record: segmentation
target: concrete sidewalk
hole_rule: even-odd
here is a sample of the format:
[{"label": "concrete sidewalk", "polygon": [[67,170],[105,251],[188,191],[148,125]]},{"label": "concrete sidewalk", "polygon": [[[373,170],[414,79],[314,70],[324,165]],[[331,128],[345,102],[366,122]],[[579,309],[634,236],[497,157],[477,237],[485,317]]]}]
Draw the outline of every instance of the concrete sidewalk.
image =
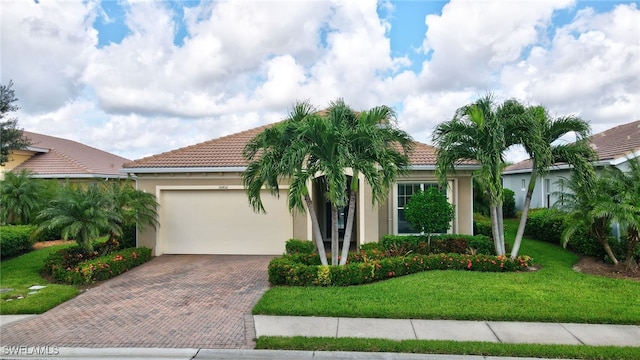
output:
[{"label": "concrete sidewalk", "polygon": [[333,337],[374,338],[396,340],[437,340],[474,341],[500,343],[522,343],[584,345],[602,346],[606,345],[617,346],[640,346],[640,325],[630,325],[520,322],[474,321],[395,319],[347,318],[271,316],[255,315],[254,319],[257,337],[266,336],[276,336],[291,337],[295,336],[318,337]]},{"label": "concrete sidewalk", "polygon": [[[375,338],[397,340],[413,339],[428,340],[477,341],[499,343],[529,343],[552,344],[630,346],[637,347],[640,354],[640,325],[624,325],[515,322],[434,320],[350,318],[268,316],[256,315],[254,319],[256,336],[285,336]],[[22,346],[0,346],[0,359],[46,359],[67,360],[89,359],[166,359],[187,360],[191,359],[210,360],[236,360],[245,359],[262,360],[271,359],[334,360],[338,359],[351,360],[524,360],[528,358],[493,357],[489,356],[346,352],[227,349],[172,348],[103,348],[36,346],[26,343]],[[2,315],[0,319],[2,324],[25,319],[30,315],[8,316]]]},{"label": "concrete sidewalk", "polygon": [[0,359],[15,360],[25,359],[54,360],[84,360],[88,359],[103,360],[192,360],[546,360],[533,358],[493,357],[485,356],[463,355],[408,354],[392,353],[339,352],[333,351],[292,351],[270,350],[243,350],[221,349],[182,349],[160,348],[59,348],[53,347],[36,349],[32,347],[21,352],[17,350],[9,355],[5,349],[0,355]]}]

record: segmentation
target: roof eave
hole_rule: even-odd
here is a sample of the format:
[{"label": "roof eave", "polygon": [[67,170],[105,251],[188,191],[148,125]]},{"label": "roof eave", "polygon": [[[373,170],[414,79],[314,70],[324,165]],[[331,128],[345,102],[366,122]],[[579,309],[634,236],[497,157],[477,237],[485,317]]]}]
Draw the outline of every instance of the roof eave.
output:
[{"label": "roof eave", "polygon": [[37,173],[30,176],[34,178],[57,179],[93,179],[97,178],[104,179],[110,179],[115,178],[120,179],[124,179],[128,176],[125,174],[68,174],[64,173],[48,174],[39,174]]},{"label": "roof eave", "polygon": [[[409,166],[409,170],[420,170],[424,171],[426,170],[431,171],[435,171],[437,168],[437,166],[433,164],[427,164],[423,165],[411,165]],[[455,166],[455,170],[477,170],[481,168],[481,166],[480,165],[468,164],[460,164]]]},{"label": "roof eave", "polygon": [[133,168],[124,168],[120,169],[120,172],[130,174],[139,174],[162,173],[200,173],[223,172],[244,172],[246,169],[246,167],[165,167],[135,167]]}]

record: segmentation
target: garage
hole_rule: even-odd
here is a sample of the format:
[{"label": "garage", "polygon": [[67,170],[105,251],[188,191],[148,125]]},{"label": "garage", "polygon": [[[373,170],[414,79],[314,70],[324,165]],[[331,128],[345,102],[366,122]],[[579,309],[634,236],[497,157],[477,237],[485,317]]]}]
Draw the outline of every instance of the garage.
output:
[{"label": "garage", "polygon": [[265,191],[261,197],[267,214],[254,213],[248,202],[244,189],[227,186],[218,186],[214,188],[191,188],[187,187],[159,189],[159,213],[161,226],[157,230],[157,254],[231,254],[254,255],[278,255],[284,253],[286,240],[293,238],[293,220],[287,208],[286,191],[281,191],[281,195],[278,199]]}]

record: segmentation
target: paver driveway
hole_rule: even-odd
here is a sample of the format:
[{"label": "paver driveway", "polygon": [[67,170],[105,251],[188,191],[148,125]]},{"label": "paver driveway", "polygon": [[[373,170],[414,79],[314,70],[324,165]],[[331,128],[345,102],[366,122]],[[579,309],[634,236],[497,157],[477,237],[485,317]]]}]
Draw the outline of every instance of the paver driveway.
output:
[{"label": "paver driveway", "polygon": [[4,325],[0,328],[2,345],[85,347],[161,347],[184,348],[228,348],[245,349],[254,347],[255,331],[250,313],[252,307],[268,287],[267,266],[272,256],[182,255],[162,255],[130,271],[89,290],[73,299],[41,315],[25,320]]}]

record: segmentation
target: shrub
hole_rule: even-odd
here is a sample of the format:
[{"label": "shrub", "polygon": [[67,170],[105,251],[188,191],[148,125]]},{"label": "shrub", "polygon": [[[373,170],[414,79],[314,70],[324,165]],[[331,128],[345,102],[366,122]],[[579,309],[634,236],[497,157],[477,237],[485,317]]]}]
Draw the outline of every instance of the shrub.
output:
[{"label": "shrub", "polygon": [[419,254],[444,253],[465,253],[472,247],[477,253],[494,254],[493,245],[491,240],[488,236],[480,235],[475,236],[455,234],[444,234],[432,237],[431,243],[429,246],[426,236],[422,235],[409,236],[393,235],[385,235],[382,240],[382,248],[386,250],[391,256],[404,256],[412,253]]},{"label": "shrub", "polygon": [[412,195],[409,201],[404,208],[406,218],[414,229],[429,234],[440,232],[445,232],[450,228],[454,215],[454,206],[449,203],[445,194],[435,187],[430,187],[424,191],[419,191]]},{"label": "shrub", "polygon": [[58,281],[70,284],[89,284],[97,281],[106,280],[116,276],[146,262],[151,259],[151,249],[147,248],[129,248],[102,256],[81,262],[73,267],[65,267],[61,264],[53,264],[49,263],[50,274]]},{"label": "shrub", "polygon": [[555,244],[561,244],[561,237],[565,225],[564,223],[565,213],[555,209],[532,209],[529,213],[526,224],[525,230],[525,234],[537,239]]},{"label": "shrub", "polygon": [[136,247],[136,228],[135,224],[133,225],[125,225],[123,228],[123,232],[118,240],[120,249],[131,248]]},{"label": "shrub", "polygon": [[312,241],[306,240],[291,239],[286,242],[285,247],[287,254],[310,254],[315,252],[316,250],[314,243]]},{"label": "shrub", "polygon": [[343,266],[332,266],[310,265],[296,262],[293,258],[287,255],[272,260],[269,265],[269,281],[274,285],[307,286],[340,286],[357,285],[430,270],[458,270],[491,272],[518,271],[526,269],[533,260],[527,256],[521,256],[513,261],[505,256],[496,256],[480,254],[475,255],[451,253],[447,254],[432,254],[428,255],[416,254],[408,256],[386,257],[358,262],[349,262]]},{"label": "shrub", "polygon": [[478,213],[474,213],[473,218],[473,235],[484,235],[492,238],[493,236],[491,223],[491,219],[487,216]]},{"label": "shrub", "polygon": [[34,242],[34,240],[30,237],[35,227],[31,225],[8,225],[6,226],[0,226],[0,257],[4,259],[20,255],[31,250]]},{"label": "shrub", "polygon": [[503,213],[504,218],[512,218],[516,217],[515,198],[515,193],[511,190],[503,187],[503,207],[502,205]]}]

